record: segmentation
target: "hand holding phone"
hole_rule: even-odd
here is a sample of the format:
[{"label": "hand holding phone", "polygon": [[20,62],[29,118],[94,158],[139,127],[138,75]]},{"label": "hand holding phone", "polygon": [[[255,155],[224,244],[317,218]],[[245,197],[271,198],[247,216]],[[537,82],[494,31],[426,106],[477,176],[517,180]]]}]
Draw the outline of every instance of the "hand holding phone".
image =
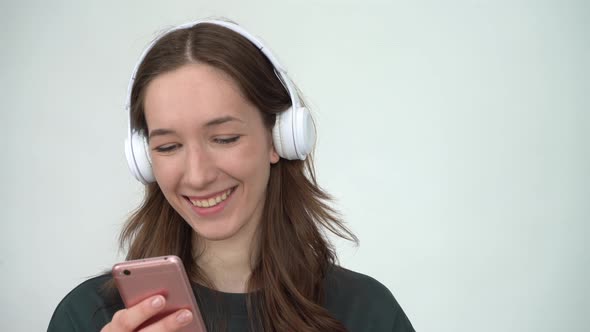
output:
[{"label": "hand holding phone", "polygon": [[[153,327],[160,326],[162,331],[199,332],[206,332],[205,325],[194,297],[192,289],[180,258],[171,255],[124,262],[113,265],[112,274],[120,294],[127,309],[122,310],[116,313],[112,322],[102,331],[132,331],[139,330],[148,326]],[[182,318],[189,319],[190,323],[186,326],[186,321],[182,322]]]},{"label": "hand holding phone", "polygon": [[[160,294],[149,298],[131,307],[117,311],[113,317],[112,321],[102,328],[100,332],[123,332],[140,331],[147,331],[141,328],[149,325],[145,323],[165,307],[165,300]],[[185,309],[181,309],[160,319],[149,326],[149,331],[171,332],[178,331],[182,331],[183,327],[191,323],[194,317],[190,311]]]}]

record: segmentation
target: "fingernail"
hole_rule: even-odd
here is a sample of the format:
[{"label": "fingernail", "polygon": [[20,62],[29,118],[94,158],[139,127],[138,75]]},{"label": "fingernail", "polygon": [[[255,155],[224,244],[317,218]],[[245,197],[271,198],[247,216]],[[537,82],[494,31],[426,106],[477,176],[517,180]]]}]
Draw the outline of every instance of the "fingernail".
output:
[{"label": "fingernail", "polygon": [[184,310],[186,311],[182,311],[176,318],[179,323],[185,323],[189,322],[192,318],[192,314],[190,311]]},{"label": "fingernail", "polygon": [[163,304],[164,302],[162,297],[160,296],[159,296],[152,300],[151,304],[153,308],[160,308]]}]

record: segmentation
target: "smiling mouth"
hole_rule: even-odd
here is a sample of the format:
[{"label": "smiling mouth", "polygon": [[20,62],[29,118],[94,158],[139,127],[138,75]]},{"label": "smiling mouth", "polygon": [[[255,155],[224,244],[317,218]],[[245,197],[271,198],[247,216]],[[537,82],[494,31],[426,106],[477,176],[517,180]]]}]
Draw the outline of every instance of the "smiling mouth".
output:
[{"label": "smiling mouth", "polygon": [[191,203],[194,206],[202,208],[210,208],[215,206],[219,204],[224,201],[232,194],[236,187],[233,187],[213,197],[206,199],[191,199],[190,197],[186,197]]}]

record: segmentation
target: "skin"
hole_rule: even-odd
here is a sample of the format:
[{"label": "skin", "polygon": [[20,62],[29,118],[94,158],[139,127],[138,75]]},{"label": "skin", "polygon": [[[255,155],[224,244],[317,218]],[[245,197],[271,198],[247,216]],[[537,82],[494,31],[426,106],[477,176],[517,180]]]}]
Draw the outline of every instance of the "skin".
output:
[{"label": "skin", "polygon": [[[145,321],[157,313],[165,307],[165,298],[159,295],[147,299],[130,308],[117,311],[113,317],[112,321],[103,328],[100,332],[112,332],[133,331]],[[140,332],[165,332],[177,331],[191,322],[193,318],[192,313],[188,310],[180,310],[163,318],[157,322],[140,330]]]},{"label": "skin", "polygon": [[[144,107],[148,129],[150,153],[155,178],[168,202],[194,230],[195,243],[200,243],[193,249],[201,253],[197,262],[220,291],[237,293],[246,292],[246,283],[251,273],[251,259],[256,255],[257,232],[262,213],[271,164],[278,162],[279,157],[272,145],[271,133],[264,125],[260,111],[243,96],[236,83],[223,72],[205,64],[189,64],[156,77],[147,87]],[[151,306],[152,297],[130,308],[119,311],[102,331],[131,331],[157,312],[158,308]],[[166,317],[141,331],[174,331],[189,323],[192,318],[182,323],[177,320],[182,310]],[[195,208],[190,199],[202,200],[230,189],[234,191],[217,209]]]}]

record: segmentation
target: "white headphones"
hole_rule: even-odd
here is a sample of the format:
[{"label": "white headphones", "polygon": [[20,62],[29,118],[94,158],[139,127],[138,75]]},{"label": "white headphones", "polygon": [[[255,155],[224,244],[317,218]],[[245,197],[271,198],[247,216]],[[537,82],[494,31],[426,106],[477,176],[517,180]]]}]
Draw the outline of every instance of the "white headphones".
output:
[{"label": "white headphones", "polygon": [[129,113],[129,125],[128,136],[125,142],[125,152],[129,168],[136,179],[145,184],[155,182],[149,151],[147,137],[138,130],[131,127],[131,116],[130,112],[131,92],[139,66],[148,52],[158,40],[168,33],[178,30],[192,27],[198,24],[207,23],[221,26],[236,32],[250,41],[267,57],[274,67],[274,71],[281,82],[290,95],[292,106],[277,115],[275,124],[272,131],[274,147],[279,155],[283,158],[291,160],[304,160],[313,148],[316,136],[315,127],[309,111],[303,106],[296,90],[289,78],[286,70],[278,61],[267,47],[259,40],[238,25],[230,22],[214,20],[204,20],[186,23],[173,28],[157,38],[144,50],[135,67],[128,86],[126,109]]}]

